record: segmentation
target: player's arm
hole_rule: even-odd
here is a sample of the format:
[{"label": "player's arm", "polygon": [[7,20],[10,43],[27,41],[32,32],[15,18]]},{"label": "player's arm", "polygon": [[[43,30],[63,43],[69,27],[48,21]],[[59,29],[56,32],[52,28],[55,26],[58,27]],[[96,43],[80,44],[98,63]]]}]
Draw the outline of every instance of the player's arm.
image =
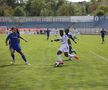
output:
[{"label": "player's arm", "polygon": [[69,38],[68,41],[68,45],[71,46],[71,43]]},{"label": "player's arm", "polygon": [[10,35],[8,35],[5,41],[6,46],[8,46],[8,42]]},{"label": "player's arm", "polygon": [[26,42],[28,41],[26,40],[20,36],[19,37],[19,38],[25,41]]},{"label": "player's arm", "polygon": [[74,38],[70,35],[70,39],[75,43],[77,43]]}]

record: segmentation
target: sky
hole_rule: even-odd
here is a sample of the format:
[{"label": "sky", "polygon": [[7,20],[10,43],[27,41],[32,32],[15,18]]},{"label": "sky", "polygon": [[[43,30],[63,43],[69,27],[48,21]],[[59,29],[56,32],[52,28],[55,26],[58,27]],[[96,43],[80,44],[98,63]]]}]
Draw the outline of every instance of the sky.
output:
[{"label": "sky", "polygon": [[87,1],[91,1],[89,0],[69,0],[68,1],[76,2]]}]

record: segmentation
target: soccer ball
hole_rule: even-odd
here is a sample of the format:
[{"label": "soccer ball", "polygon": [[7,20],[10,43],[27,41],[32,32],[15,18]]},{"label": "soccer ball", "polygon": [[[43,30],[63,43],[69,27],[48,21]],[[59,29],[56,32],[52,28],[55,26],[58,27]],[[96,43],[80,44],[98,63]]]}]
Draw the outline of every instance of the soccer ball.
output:
[{"label": "soccer ball", "polygon": [[59,67],[60,65],[60,63],[59,62],[55,62],[54,65],[54,67]]}]

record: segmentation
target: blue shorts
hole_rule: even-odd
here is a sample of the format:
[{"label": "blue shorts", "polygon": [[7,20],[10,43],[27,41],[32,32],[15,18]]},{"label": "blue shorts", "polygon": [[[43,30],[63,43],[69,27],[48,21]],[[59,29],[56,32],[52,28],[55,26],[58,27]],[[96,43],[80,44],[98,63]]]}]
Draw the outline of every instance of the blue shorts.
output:
[{"label": "blue shorts", "polygon": [[21,52],[21,48],[19,44],[15,44],[17,45],[10,45],[9,48],[14,50],[18,52]]}]

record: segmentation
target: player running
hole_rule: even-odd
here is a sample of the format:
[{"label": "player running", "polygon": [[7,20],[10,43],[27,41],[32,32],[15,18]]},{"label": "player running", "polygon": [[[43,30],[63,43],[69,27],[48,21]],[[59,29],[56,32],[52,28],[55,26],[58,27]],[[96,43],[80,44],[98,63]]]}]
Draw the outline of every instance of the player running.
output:
[{"label": "player running", "polygon": [[70,33],[69,30],[70,29],[65,29],[65,34],[68,36],[70,44],[69,42],[69,54],[74,53],[76,54],[76,51],[74,50],[72,50],[72,45],[70,39],[75,43],[77,43]]},{"label": "player running", "polygon": [[50,30],[47,29],[46,32],[47,36],[47,40],[49,40],[50,34]]},{"label": "player running", "polygon": [[16,50],[20,55],[21,55],[23,60],[24,60],[25,64],[30,65],[27,61],[26,58],[22,52],[21,49],[19,42],[19,38],[25,41],[26,43],[27,41],[20,36],[19,35],[17,32],[16,28],[12,27],[11,29],[12,33],[8,35],[5,42],[7,47],[8,43],[9,40],[9,47],[11,54],[12,59],[11,64],[14,64],[15,60],[15,55],[14,54]]},{"label": "player running", "polygon": [[53,41],[61,41],[61,45],[58,51],[57,50],[58,59],[59,61],[55,63],[55,66],[63,65],[64,63],[62,59],[62,56],[61,56],[63,52],[66,57],[79,59],[76,55],[72,55],[68,53],[69,51],[69,47],[68,43],[70,43],[70,41],[67,35],[64,34],[63,30],[60,30],[59,33],[61,37],[61,39],[50,40]]},{"label": "player running", "polygon": [[78,33],[79,34],[81,33],[75,28],[74,27],[73,39],[79,41],[79,39],[77,37]]},{"label": "player running", "polygon": [[104,44],[104,40],[106,32],[104,29],[105,28],[103,28],[100,33],[101,33],[102,43],[103,44]]}]

